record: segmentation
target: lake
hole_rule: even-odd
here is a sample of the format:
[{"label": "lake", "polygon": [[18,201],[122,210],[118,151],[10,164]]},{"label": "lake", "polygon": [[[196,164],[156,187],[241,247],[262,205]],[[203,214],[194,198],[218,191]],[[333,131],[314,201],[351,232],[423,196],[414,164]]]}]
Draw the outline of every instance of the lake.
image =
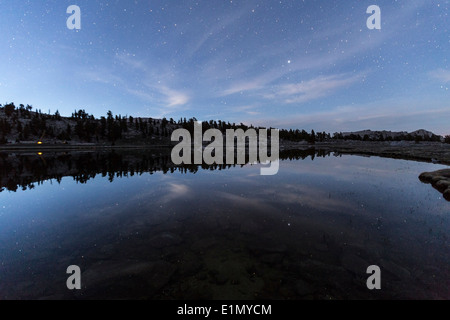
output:
[{"label": "lake", "polygon": [[[270,299],[450,299],[450,202],[445,201],[440,193],[417,179],[421,172],[443,169],[442,165],[384,158],[341,155],[313,150],[281,154],[279,174],[272,176],[260,176],[260,165],[228,166],[194,166],[178,167],[171,164],[169,155],[157,150],[136,151],[86,152],[0,153],[0,299]],[[80,266],[82,290],[69,291],[66,286],[67,268],[72,265]],[[379,266],[381,271],[381,290],[368,290],[366,269],[372,265]]]}]

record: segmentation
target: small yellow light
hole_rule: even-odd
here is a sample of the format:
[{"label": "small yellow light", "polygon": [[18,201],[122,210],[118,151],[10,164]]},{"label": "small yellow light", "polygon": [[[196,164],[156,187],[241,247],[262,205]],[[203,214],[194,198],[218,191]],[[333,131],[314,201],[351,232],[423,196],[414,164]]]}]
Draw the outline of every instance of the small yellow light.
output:
[{"label": "small yellow light", "polygon": [[42,145],[42,142],[40,141],[39,140],[38,145]]},{"label": "small yellow light", "polygon": [[44,154],[41,152],[39,152],[38,155],[41,156]]}]

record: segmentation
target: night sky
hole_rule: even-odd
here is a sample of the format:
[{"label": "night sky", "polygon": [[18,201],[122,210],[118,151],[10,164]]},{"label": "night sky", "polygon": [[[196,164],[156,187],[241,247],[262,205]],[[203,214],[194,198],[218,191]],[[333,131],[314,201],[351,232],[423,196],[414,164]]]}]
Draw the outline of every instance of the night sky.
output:
[{"label": "night sky", "polygon": [[[332,132],[369,129],[410,131],[423,128],[439,134],[450,134],[450,66],[449,1],[441,0],[356,0],[226,1],[222,0],[194,1],[172,0],[133,1],[127,0],[105,1],[60,0],[44,1],[0,0],[0,103],[30,104],[44,112],[59,110],[62,115],[70,115],[74,109],[84,109],[98,117],[110,110],[115,114],[149,117],[195,117],[200,120],[218,119],[240,123]],[[382,30],[369,30],[365,24],[369,16],[366,12],[369,5],[378,5],[381,9]],[[65,23],[70,16],[66,11],[71,4],[81,7],[81,30],[69,30]]]}]

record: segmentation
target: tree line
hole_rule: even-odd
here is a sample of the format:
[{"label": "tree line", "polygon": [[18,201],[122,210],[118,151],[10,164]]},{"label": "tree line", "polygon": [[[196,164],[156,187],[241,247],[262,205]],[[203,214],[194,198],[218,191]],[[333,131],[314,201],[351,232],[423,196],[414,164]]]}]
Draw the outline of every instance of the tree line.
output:
[{"label": "tree line", "polygon": [[[65,142],[76,140],[81,142],[96,143],[108,141],[113,144],[119,140],[132,138],[145,140],[151,138],[165,138],[169,139],[173,131],[179,128],[183,128],[194,134],[194,123],[198,121],[195,117],[189,119],[181,118],[177,121],[172,118],[168,119],[138,118],[131,116],[114,115],[110,110],[98,119],[83,110],[75,110],[70,117],[62,117],[58,110],[53,114],[43,112],[39,109],[33,110],[33,106],[20,104],[17,108],[13,102],[0,106],[0,116],[3,112],[5,116],[0,118],[0,144],[6,144],[8,135],[14,134],[15,142],[38,140],[42,137]],[[318,142],[337,140],[376,141],[441,141],[441,137],[436,135],[422,137],[418,135],[404,134],[393,137],[380,135],[373,137],[366,135],[334,133],[332,137],[331,133],[308,131],[297,129],[280,129],[280,139],[295,142],[305,141],[311,144]],[[266,129],[262,127],[254,127],[250,125],[232,123],[221,120],[202,121],[203,132],[210,129],[219,129],[224,135],[228,129],[241,129],[245,131],[249,129]],[[450,136],[446,136],[443,141],[450,144]]]},{"label": "tree line", "polygon": [[53,114],[46,114],[39,110],[32,111],[32,106],[28,105],[26,107],[21,104],[18,108],[12,103],[3,105],[5,106],[0,105],[0,112],[4,111],[5,117],[0,118],[0,144],[7,143],[6,137],[14,132],[16,138],[16,142],[34,140],[44,137],[47,139],[55,139],[63,141],[70,141],[74,139],[84,142],[100,142],[105,141],[114,142],[125,137],[130,131],[132,137],[147,138],[152,136],[161,137],[169,137],[172,131],[167,126],[168,120],[148,119],[137,118],[118,115],[114,116],[112,112],[108,111],[106,115],[97,119],[92,115],[88,114],[85,110],[75,110],[70,117],[62,117],[58,110]]}]

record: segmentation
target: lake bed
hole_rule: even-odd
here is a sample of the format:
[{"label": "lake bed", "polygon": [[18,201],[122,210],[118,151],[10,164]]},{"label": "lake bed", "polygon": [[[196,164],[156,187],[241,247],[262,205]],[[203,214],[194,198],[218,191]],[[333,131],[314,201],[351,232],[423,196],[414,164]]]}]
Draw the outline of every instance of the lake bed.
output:
[{"label": "lake bed", "polygon": [[[417,179],[421,173],[446,168],[442,165],[374,157],[319,155],[315,154],[303,157],[287,157],[281,161],[279,173],[274,176],[259,176],[260,165],[225,167],[174,168],[162,161],[153,162],[154,170],[148,170],[153,155],[145,156],[146,166],[125,164],[126,153],[108,169],[98,168],[98,175],[84,173],[85,180],[64,175],[47,177],[29,177],[27,187],[12,192],[5,189],[0,194],[0,299],[7,299],[255,299],[450,299],[449,202],[445,201],[440,193]],[[71,291],[66,288],[66,268],[77,264],[81,270],[82,290]],[[368,290],[366,269],[371,265],[379,265],[382,275],[382,290]],[[71,165],[63,170],[73,175],[96,159],[105,164],[104,159],[93,153],[88,161],[78,160],[80,168]],[[28,155],[46,167],[53,165],[52,158],[44,155]]]}]

